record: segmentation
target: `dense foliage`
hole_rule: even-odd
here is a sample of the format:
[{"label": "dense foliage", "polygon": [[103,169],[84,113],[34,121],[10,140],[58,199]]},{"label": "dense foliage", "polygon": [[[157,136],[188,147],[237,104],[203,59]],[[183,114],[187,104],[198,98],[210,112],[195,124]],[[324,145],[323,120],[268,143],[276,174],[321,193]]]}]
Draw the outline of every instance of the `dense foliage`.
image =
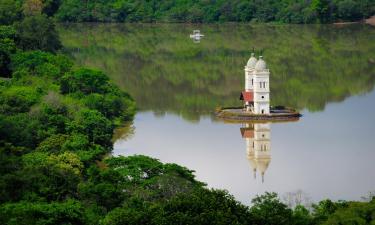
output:
[{"label": "dense foliage", "polygon": [[[72,61],[59,51],[61,46],[52,21],[44,14],[51,15],[58,9],[54,1],[26,0],[22,5],[22,16],[10,14],[5,21],[4,11],[1,18],[4,22],[0,27],[0,166],[0,224],[8,225],[97,224],[105,225],[126,224],[153,224],[157,225],[194,224],[245,224],[249,225],[270,224],[342,224],[348,221],[359,224],[374,224],[375,199],[368,202],[333,202],[326,200],[314,206],[311,212],[301,205],[292,210],[281,202],[275,193],[267,193],[254,199],[251,207],[244,206],[225,191],[207,189],[204,184],[196,180],[192,171],[176,164],[165,164],[146,156],[116,157],[106,156],[113,149],[111,140],[114,127],[122,122],[131,120],[135,110],[135,104],[131,97],[112,83],[104,73],[96,70],[74,67]],[[19,7],[20,2],[2,1],[0,5],[11,9]]]},{"label": "dense foliage", "polygon": [[230,1],[222,0],[195,0],[187,1],[183,0],[171,1],[145,0],[116,0],[104,1],[96,0],[92,1],[72,0],[63,0],[56,16],[61,21],[89,21],[112,22],[110,21],[122,22],[126,21],[133,22],[152,22],[156,21],[177,22],[190,22],[194,23],[209,22],[222,22],[226,21],[245,22],[251,21],[268,22],[273,21],[287,23],[326,23],[336,21],[356,21],[371,16],[375,13],[375,1],[367,0],[284,0],[280,1],[276,0],[234,0]]},{"label": "dense foliage", "polygon": [[197,23],[226,22],[230,21],[235,22],[271,22],[294,23],[328,23],[338,21],[357,21],[374,15],[375,11],[375,2],[371,0],[284,0],[280,1],[274,0],[234,0],[230,1],[222,0],[192,0],[188,1],[184,0],[171,1],[145,0],[110,0],[106,1],[100,0],[2,0],[0,3],[0,23],[9,24],[13,21],[19,19],[22,11],[27,15],[34,15],[42,12],[50,16],[55,16],[59,21],[70,22],[157,22],[186,22]]}]

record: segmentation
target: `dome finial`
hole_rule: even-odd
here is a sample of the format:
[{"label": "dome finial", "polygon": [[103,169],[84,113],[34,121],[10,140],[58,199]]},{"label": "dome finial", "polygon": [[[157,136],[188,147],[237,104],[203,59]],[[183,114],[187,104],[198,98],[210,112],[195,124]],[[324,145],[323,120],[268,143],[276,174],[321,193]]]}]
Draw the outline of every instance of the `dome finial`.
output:
[{"label": "dome finial", "polygon": [[267,68],[266,62],[263,60],[263,56],[261,55],[260,54],[259,59],[256,64],[255,67],[255,69],[259,71],[266,70]]},{"label": "dome finial", "polygon": [[252,69],[254,68],[256,63],[257,63],[257,59],[254,57],[254,53],[251,53],[251,56],[248,61],[246,65],[248,69],[249,68]]}]

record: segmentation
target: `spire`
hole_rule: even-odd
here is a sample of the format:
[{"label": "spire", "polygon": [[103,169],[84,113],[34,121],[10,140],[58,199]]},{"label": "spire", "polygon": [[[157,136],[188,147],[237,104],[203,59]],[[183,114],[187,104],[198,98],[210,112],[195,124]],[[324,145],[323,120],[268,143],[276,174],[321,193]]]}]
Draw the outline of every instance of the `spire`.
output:
[{"label": "spire", "polygon": [[262,183],[264,183],[264,173],[263,171],[261,177],[262,175]]}]

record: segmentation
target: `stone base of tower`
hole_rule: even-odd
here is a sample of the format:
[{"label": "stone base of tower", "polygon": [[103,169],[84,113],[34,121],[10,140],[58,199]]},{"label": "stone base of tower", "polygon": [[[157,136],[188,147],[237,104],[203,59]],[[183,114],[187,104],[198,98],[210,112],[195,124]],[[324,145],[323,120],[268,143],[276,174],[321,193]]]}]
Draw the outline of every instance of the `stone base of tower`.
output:
[{"label": "stone base of tower", "polygon": [[226,108],[220,108],[216,110],[216,117],[228,121],[240,122],[245,121],[294,121],[299,119],[302,115],[297,111],[291,108],[275,109],[270,108],[269,114],[256,114],[250,111],[247,111],[245,108],[241,107],[230,107]]}]

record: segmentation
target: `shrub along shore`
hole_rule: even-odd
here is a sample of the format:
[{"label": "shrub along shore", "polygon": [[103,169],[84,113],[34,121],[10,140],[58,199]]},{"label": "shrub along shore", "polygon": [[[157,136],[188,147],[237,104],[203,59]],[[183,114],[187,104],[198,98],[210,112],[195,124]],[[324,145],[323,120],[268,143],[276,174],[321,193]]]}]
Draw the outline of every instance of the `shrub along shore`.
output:
[{"label": "shrub along shore", "polygon": [[0,16],[9,20],[0,26],[0,76],[6,78],[0,81],[0,224],[8,225],[55,224],[112,224],[241,224],[337,224],[373,224],[375,219],[375,200],[369,198],[367,202],[335,202],[325,200],[313,205],[310,211],[301,205],[291,208],[281,202],[276,193],[266,193],[253,199],[251,208],[241,204],[225,191],[208,189],[204,184],[196,180],[192,171],[176,164],[165,164],[146,156],[117,157],[105,156],[111,152],[113,145],[111,141],[114,128],[123,122],[132,121],[135,111],[135,102],[127,93],[122,91],[108,79],[106,75],[100,71],[86,68],[77,68],[71,59],[61,53],[61,45],[50,13],[53,8],[53,1],[47,1],[42,4],[37,0],[21,1],[4,0],[0,3],[2,7],[9,3],[15,2],[22,5],[22,12],[12,14],[12,4]]}]

